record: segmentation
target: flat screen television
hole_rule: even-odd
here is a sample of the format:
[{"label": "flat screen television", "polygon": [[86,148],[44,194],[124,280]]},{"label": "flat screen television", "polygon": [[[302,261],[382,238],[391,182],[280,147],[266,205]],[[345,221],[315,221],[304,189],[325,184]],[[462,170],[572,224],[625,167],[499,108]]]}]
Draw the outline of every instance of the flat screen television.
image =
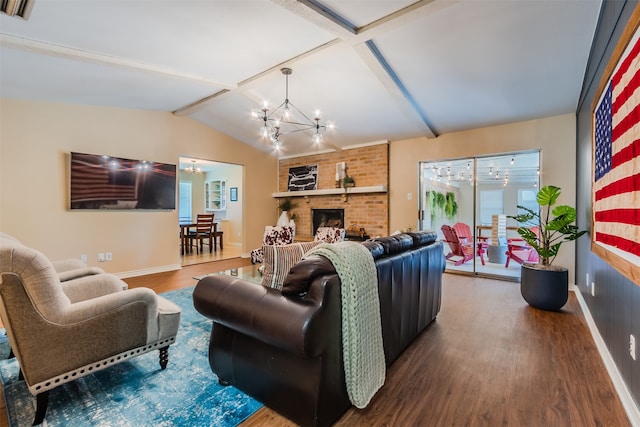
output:
[{"label": "flat screen television", "polygon": [[70,159],[70,206],[71,210],[80,209],[98,210],[103,209],[127,209],[172,210],[176,208],[176,165],[142,160],[136,160],[100,155],[71,152]]}]

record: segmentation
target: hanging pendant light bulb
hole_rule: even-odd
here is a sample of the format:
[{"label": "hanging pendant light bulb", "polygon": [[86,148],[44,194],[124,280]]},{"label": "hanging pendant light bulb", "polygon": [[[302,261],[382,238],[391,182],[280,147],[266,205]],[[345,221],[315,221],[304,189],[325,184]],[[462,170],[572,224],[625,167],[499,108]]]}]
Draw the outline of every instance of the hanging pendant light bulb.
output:
[{"label": "hanging pendant light bulb", "polygon": [[333,124],[329,122],[321,123],[321,115],[320,110],[314,110],[313,120],[301,111],[289,100],[288,83],[289,76],[292,74],[292,69],[285,67],[280,70],[285,77],[285,100],[275,110],[271,111],[268,102],[263,102],[261,108],[252,112],[252,118],[262,120],[263,125],[260,129],[260,135],[265,138],[268,137],[275,146],[277,140],[278,148],[281,144],[280,136],[302,131],[314,130],[311,139],[316,145],[323,141],[323,134],[326,129],[333,129]]},{"label": "hanging pendant light bulb", "polygon": [[201,172],[201,168],[200,167],[196,167],[196,160],[191,160],[192,164],[192,166],[191,167],[187,167],[183,170],[186,172],[193,173],[199,173]]}]

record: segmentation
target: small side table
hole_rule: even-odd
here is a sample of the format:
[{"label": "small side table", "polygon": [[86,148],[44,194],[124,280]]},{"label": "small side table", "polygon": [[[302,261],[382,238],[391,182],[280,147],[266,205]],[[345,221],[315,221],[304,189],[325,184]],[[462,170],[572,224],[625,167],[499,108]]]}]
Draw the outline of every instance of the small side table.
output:
[{"label": "small side table", "polygon": [[506,256],[507,246],[489,245],[487,253],[488,253],[488,262],[500,264],[506,264]]}]

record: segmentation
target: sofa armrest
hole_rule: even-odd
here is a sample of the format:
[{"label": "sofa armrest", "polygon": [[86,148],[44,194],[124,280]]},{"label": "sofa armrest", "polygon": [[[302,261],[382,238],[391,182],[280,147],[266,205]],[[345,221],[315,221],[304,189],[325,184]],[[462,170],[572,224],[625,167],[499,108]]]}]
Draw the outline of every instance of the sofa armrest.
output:
[{"label": "sofa armrest", "polygon": [[57,273],[60,273],[71,270],[84,268],[87,267],[87,264],[77,259],[65,259],[63,260],[57,260],[51,261],[53,266]]},{"label": "sofa armrest", "polygon": [[315,278],[306,296],[284,296],[279,291],[267,288],[252,282],[224,275],[206,276],[199,281],[194,290],[193,299],[196,310],[208,318],[233,330],[268,344],[294,353],[303,357],[315,357],[322,353],[325,341],[321,334],[331,333],[331,329],[322,327],[326,314],[328,302],[326,298],[329,288],[336,287],[339,295],[339,281],[336,276],[326,276]]},{"label": "sofa armrest", "polygon": [[65,281],[61,283],[64,292],[71,302],[74,303],[100,297],[106,295],[117,292],[121,292],[127,288],[127,283],[113,275],[105,273],[98,273],[93,275],[83,276],[70,280]]},{"label": "sofa armrest", "polygon": [[118,292],[71,304],[67,309],[62,312],[62,316],[58,319],[50,319],[57,322],[61,325],[71,325],[84,322],[92,318],[100,316],[109,313],[128,310],[128,306],[138,303],[142,303],[146,306],[147,330],[151,329],[157,333],[158,302],[155,292],[147,288],[130,289],[125,292]]},{"label": "sofa armrest", "polygon": [[63,271],[58,273],[58,275],[60,282],[64,282],[72,280],[86,276],[91,276],[105,273],[105,271],[100,268],[96,267],[82,267],[84,268],[79,268]]}]

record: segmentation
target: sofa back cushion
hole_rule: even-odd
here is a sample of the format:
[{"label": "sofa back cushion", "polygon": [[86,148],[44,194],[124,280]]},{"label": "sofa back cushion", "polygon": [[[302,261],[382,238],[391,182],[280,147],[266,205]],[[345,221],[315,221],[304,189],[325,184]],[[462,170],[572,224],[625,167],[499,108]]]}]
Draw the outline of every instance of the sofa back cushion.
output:
[{"label": "sofa back cushion", "polygon": [[399,234],[395,235],[382,237],[375,239],[375,242],[379,243],[383,248],[385,256],[390,256],[395,254],[404,252],[412,248],[414,244],[413,238],[406,234]]},{"label": "sofa back cushion", "polygon": [[262,281],[262,285],[266,287],[282,290],[284,281],[289,271],[297,262],[301,260],[304,254],[311,249],[322,242],[317,241],[312,242],[296,243],[278,246],[268,245],[263,246],[264,258],[264,268]]},{"label": "sofa back cushion", "polygon": [[430,230],[424,230],[420,231],[412,232],[405,233],[412,237],[414,242],[414,246],[417,247],[427,245],[433,243],[437,240],[437,232]]}]

